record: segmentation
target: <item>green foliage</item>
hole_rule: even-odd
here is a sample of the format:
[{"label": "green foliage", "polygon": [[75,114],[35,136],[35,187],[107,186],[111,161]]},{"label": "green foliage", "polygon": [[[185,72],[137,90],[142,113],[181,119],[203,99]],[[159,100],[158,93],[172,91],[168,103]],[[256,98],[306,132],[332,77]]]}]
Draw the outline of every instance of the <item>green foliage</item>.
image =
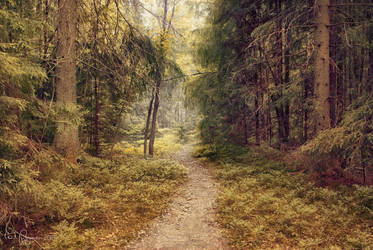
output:
[{"label": "green foliage", "polygon": [[[178,151],[182,149],[182,144],[178,138],[176,130],[167,128],[157,130],[157,139],[155,142],[155,154],[157,157],[168,158]],[[131,143],[123,141],[114,145],[113,149],[111,153],[116,154],[135,155],[139,157],[143,156],[143,143],[144,143],[143,139]]]},{"label": "green foliage", "polygon": [[38,198],[36,205],[38,210],[45,211],[47,212],[46,216],[50,219],[58,221],[62,219],[75,220],[82,219],[82,212],[85,206],[86,200],[84,196],[83,192],[79,187],[75,187],[71,185],[67,185],[60,182],[56,180],[52,180],[51,182],[45,184],[41,190],[39,191],[41,195]]},{"label": "green foliage", "polygon": [[225,162],[229,162],[233,160],[237,162],[247,161],[248,155],[254,161],[261,161],[263,155],[270,157],[280,157],[280,153],[274,149],[270,147],[262,146],[261,148],[255,147],[247,147],[228,143],[224,144],[202,144],[197,147],[194,154],[195,157],[205,157],[211,160],[221,160]]},{"label": "green foliage", "polygon": [[55,232],[50,237],[52,240],[44,246],[47,249],[67,249],[71,250],[76,249],[90,249],[94,247],[93,243],[92,241],[93,239],[90,229],[80,233],[74,223],[70,223],[65,220],[61,222],[52,228]]},{"label": "green foliage", "polygon": [[26,148],[28,141],[27,137],[24,136],[14,131],[7,129],[4,128],[4,135],[0,137],[0,157],[9,160],[15,159],[19,158],[21,153],[22,154],[25,150],[24,149]]},{"label": "green foliage", "polygon": [[[51,150],[37,149],[32,156],[11,161],[1,160],[0,177],[1,186],[0,191],[1,201],[10,209],[0,223],[0,227],[4,229],[5,223],[9,223],[7,229],[16,232],[21,230],[17,221],[25,221],[22,225],[26,225],[26,230],[30,230],[29,225],[38,228],[57,223],[51,230],[43,229],[53,233],[48,237],[43,236],[39,243],[48,249],[89,249],[93,246],[107,248],[123,247],[130,240],[137,236],[137,232],[142,229],[165,209],[170,198],[185,179],[187,170],[182,166],[168,159],[159,159],[145,160],[133,155],[121,155],[112,160],[95,158],[88,155],[81,156],[79,165],[69,162]],[[12,244],[18,244],[15,240]]]},{"label": "green foliage", "polygon": [[368,249],[373,246],[373,242],[370,236],[372,232],[372,199],[373,189],[369,187],[362,187],[356,186],[352,188],[342,187],[336,190],[316,187],[306,181],[304,175],[291,173],[292,169],[277,161],[268,155],[256,152],[256,154],[249,153],[238,162],[225,163],[221,162],[214,167],[214,172],[221,185],[217,209],[220,223],[224,227],[231,245],[234,249],[305,248],[327,248]]},{"label": "green foliage", "polygon": [[[35,8],[30,8],[27,3],[19,3],[18,6],[14,2],[10,3],[6,3],[0,3],[1,8],[0,13],[0,61],[2,62],[0,65],[0,75],[1,79],[0,83],[0,95],[4,95],[5,91],[9,92],[9,89],[12,89],[14,93],[19,91],[28,94],[32,94],[36,86],[46,79],[46,72],[38,65],[36,60],[33,39],[37,33],[38,29],[41,25],[41,23],[36,15],[33,16]],[[26,8],[23,14],[21,14],[18,8]]]},{"label": "green foliage", "polygon": [[21,112],[25,110],[27,106],[28,102],[26,100],[19,98],[12,97],[6,96],[0,96],[0,107],[1,115],[5,118],[1,120],[1,125],[4,126],[8,124],[14,124],[14,121],[10,119],[13,118],[9,113],[9,111],[17,112]]},{"label": "green foliage", "polygon": [[341,122],[337,127],[324,131],[318,135],[319,136],[302,147],[301,150],[316,159],[320,159],[327,158],[331,156],[336,158],[343,162],[345,167],[353,169],[362,167],[371,168],[373,165],[372,153],[373,155],[373,127],[372,123],[373,115],[373,97],[361,97],[349,107]]},{"label": "green foliage", "polygon": [[[106,143],[115,143],[128,134],[126,130],[120,128],[121,121],[131,112],[131,107],[146,90],[152,88],[160,78],[160,61],[161,55],[159,49],[154,44],[152,40],[137,29],[133,29],[130,23],[113,21],[114,16],[123,15],[115,12],[116,7],[114,2],[106,4],[98,3],[86,4],[83,19],[86,23],[82,28],[87,30],[90,35],[81,37],[80,47],[81,55],[81,61],[78,65],[78,103],[86,108],[88,112],[84,113],[84,123],[82,123],[83,143],[90,142],[84,138],[92,137],[96,126],[98,124],[98,138],[99,144]],[[91,139],[90,145],[94,146]],[[113,31],[108,33],[107,29]]]},{"label": "green foliage", "polygon": [[19,180],[15,174],[13,168],[12,163],[8,161],[0,159],[0,197],[11,197],[14,193],[15,186],[16,184]]},{"label": "green foliage", "polygon": [[54,119],[52,119],[56,122],[64,123],[65,124],[78,126],[82,124],[84,120],[83,119],[84,115],[89,112],[82,107],[78,105],[72,104],[55,104],[57,105],[53,108],[55,109],[53,113]]}]

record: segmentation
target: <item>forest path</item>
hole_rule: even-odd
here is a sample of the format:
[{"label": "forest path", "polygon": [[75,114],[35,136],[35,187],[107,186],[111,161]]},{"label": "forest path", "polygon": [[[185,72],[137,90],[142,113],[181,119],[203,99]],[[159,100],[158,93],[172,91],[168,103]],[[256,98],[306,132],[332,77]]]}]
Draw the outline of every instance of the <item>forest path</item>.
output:
[{"label": "forest path", "polygon": [[138,241],[128,246],[128,249],[227,249],[224,243],[223,235],[215,220],[214,206],[218,191],[217,184],[213,179],[206,168],[205,168],[196,160],[191,155],[192,149],[192,145],[185,145],[182,151],[175,156],[175,159],[189,169],[188,180],[184,187],[182,187],[178,194],[173,200],[167,212],[162,216],[155,220],[145,236]]}]

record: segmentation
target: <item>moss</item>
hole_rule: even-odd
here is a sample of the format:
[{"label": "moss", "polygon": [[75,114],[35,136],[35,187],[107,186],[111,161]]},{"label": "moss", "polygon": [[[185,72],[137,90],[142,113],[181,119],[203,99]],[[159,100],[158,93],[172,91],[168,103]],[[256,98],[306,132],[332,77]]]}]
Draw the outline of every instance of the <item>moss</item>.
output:
[{"label": "moss", "polygon": [[[8,232],[16,235],[21,231],[27,231],[28,236],[36,237],[37,241],[26,241],[29,245],[34,246],[38,244],[47,249],[88,249],[93,246],[101,248],[120,248],[126,245],[128,241],[137,237],[138,232],[144,228],[167,207],[169,200],[186,178],[186,168],[162,154],[163,160],[158,157],[148,160],[144,160],[141,154],[117,151],[118,155],[114,158],[97,158],[87,155],[83,155],[79,157],[80,165],[70,162],[49,149],[35,148],[34,154],[27,157],[21,157],[16,161],[0,161],[4,178],[8,184],[1,189],[1,202],[7,209],[0,227],[1,233]],[[167,145],[172,140],[177,140],[176,135],[165,133],[162,141],[170,154],[175,147]],[[8,247],[18,247],[19,241],[2,242]]]},{"label": "moss", "polygon": [[368,249],[373,247],[372,232],[372,188],[356,186],[351,188],[341,187],[332,190],[315,186],[307,181],[303,174],[293,174],[291,168],[267,155],[264,151],[259,149],[240,156],[238,161],[223,159],[214,165],[214,173],[220,184],[220,190],[217,207],[218,219],[226,232],[232,248],[239,249],[245,249],[294,248],[298,249],[309,248],[317,248]]}]

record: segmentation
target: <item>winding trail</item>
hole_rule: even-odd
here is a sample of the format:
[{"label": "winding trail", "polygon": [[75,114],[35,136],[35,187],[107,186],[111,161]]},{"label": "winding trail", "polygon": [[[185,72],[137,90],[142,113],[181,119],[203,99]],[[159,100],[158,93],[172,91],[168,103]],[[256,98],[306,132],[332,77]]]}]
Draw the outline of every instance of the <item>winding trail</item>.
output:
[{"label": "winding trail", "polygon": [[228,249],[224,242],[223,235],[215,221],[214,205],[217,194],[217,185],[209,173],[207,169],[203,168],[200,163],[191,157],[192,146],[186,145],[180,153],[175,156],[175,159],[189,169],[188,179],[186,184],[179,192],[172,202],[168,211],[162,216],[156,219],[144,237],[138,241],[129,245],[127,249]]}]

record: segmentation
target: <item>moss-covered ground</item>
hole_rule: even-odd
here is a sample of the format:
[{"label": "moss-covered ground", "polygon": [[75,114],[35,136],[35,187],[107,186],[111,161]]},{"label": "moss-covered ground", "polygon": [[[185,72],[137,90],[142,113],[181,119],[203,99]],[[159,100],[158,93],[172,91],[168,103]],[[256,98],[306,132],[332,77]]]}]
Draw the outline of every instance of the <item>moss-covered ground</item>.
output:
[{"label": "moss-covered ground", "polygon": [[[17,164],[8,163],[14,183],[7,189],[2,185],[1,220],[9,220],[1,230],[3,238],[0,248],[63,249],[121,249],[130,241],[138,237],[138,232],[146,228],[153,219],[160,215],[169,204],[170,200],[178,189],[184,183],[187,173],[186,169],[168,156],[181,148],[177,140],[177,136],[171,131],[165,131],[164,135],[157,142],[155,147],[158,154],[153,158],[145,160],[142,154],[138,154],[132,150],[133,146],[124,147],[123,143],[119,143],[106,152],[106,157],[96,158],[83,153],[79,160],[79,164],[72,163],[56,154],[53,150],[43,149],[35,149],[34,154],[26,159],[19,160]],[[167,151],[169,155],[161,154],[162,150]]]},{"label": "moss-covered ground", "polygon": [[[315,186],[308,177],[290,164],[282,162],[280,153],[273,150],[255,147],[251,147],[247,153],[242,153],[237,156],[215,157],[215,162],[207,161],[220,185],[220,190],[217,202],[217,212],[219,222],[225,230],[230,246],[235,249],[373,249],[373,188],[361,186],[325,188]],[[204,147],[197,152],[197,156],[214,155],[208,148]]]}]

